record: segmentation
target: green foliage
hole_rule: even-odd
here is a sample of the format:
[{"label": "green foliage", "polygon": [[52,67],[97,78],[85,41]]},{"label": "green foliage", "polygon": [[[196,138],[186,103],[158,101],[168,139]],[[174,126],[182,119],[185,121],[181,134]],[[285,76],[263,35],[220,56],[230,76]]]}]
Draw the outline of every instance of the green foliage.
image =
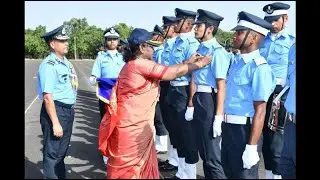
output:
[{"label": "green foliage", "polygon": [[26,57],[35,58],[42,58],[46,56],[49,52],[49,51],[45,42],[45,41],[40,38],[40,36],[44,34],[46,31],[46,27],[44,26],[39,26],[34,30],[26,29],[25,32],[25,55]]},{"label": "green foliage", "polygon": [[127,39],[132,31],[133,31],[134,28],[132,26],[128,26],[128,25],[124,23],[120,23],[116,25],[113,26],[116,27],[120,32],[120,38],[123,39]]},{"label": "green foliage", "polygon": [[228,44],[232,38],[233,34],[234,33],[230,31],[228,32],[229,31],[224,31],[219,28],[217,34],[216,33],[216,38],[219,43],[224,46],[226,45],[226,42]]}]

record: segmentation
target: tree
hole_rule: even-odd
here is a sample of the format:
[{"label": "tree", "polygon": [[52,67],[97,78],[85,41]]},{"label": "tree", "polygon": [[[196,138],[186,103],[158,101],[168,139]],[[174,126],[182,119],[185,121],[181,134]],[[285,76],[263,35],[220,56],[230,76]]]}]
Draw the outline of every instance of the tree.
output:
[{"label": "tree", "polygon": [[69,21],[65,21],[63,25],[66,25],[66,31],[70,38],[69,45],[69,53],[67,54],[67,58],[74,59],[75,57],[74,52],[76,48],[77,57],[81,59],[86,58],[94,58],[96,53],[95,49],[96,49],[97,44],[102,41],[103,41],[103,30],[100,28],[95,27],[97,26],[89,26],[89,25],[86,18],[79,19],[75,18],[73,18]]},{"label": "tree", "polygon": [[132,31],[133,31],[134,28],[131,26],[129,26],[125,23],[120,23],[113,26],[116,27],[120,32],[120,38],[123,39],[127,39]]},{"label": "tree", "polygon": [[228,39],[228,43],[229,42],[231,38],[232,40],[233,32],[228,31],[224,31],[219,28],[217,33],[216,36],[217,40],[221,45],[225,46],[227,44],[225,44]]},{"label": "tree", "polygon": [[69,21],[66,21],[63,23],[66,27],[66,33],[71,36],[78,33],[79,31],[83,30],[89,26],[86,18],[79,19],[77,18],[73,18]]},{"label": "tree", "polygon": [[44,58],[49,52],[48,46],[42,38],[39,38],[46,33],[46,28],[47,27],[39,25],[35,30],[27,29],[25,31],[25,55],[26,57],[37,58]]}]

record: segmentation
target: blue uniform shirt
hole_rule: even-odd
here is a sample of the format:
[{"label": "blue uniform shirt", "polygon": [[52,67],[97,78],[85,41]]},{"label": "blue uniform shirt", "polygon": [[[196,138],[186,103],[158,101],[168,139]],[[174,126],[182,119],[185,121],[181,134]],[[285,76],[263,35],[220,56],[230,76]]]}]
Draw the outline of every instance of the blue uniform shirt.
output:
[{"label": "blue uniform shirt", "polygon": [[113,56],[107,51],[108,52],[99,54],[93,66],[92,73],[90,73],[98,78],[118,78],[118,76],[122,68],[125,64],[122,54],[118,52]]},{"label": "blue uniform shirt", "polygon": [[161,56],[161,60],[160,64],[167,65],[165,66],[174,65],[174,63],[170,61],[170,54],[172,50],[172,48],[176,40],[177,36],[166,40],[165,45],[164,43],[164,48]]},{"label": "blue uniform shirt", "polygon": [[[172,48],[172,50],[170,54],[170,63],[172,63],[171,65],[183,63],[183,62],[188,60],[197,50],[200,43],[199,43],[197,39],[195,39],[194,34],[193,32],[189,32],[187,33],[183,33],[178,36]],[[186,75],[175,79],[175,81],[190,81],[190,75]]]},{"label": "blue uniform shirt", "polygon": [[213,58],[210,64],[201,69],[196,71],[193,73],[195,82],[195,84],[200,85],[208,85],[212,87],[213,88],[217,88],[216,82],[216,78],[226,79],[227,72],[229,67],[230,61],[231,60],[228,53],[227,52],[216,40],[216,38],[213,38],[213,39],[205,41],[206,42],[201,42],[198,48],[197,52],[203,56],[210,55],[208,54],[213,54]]},{"label": "blue uniform shirt", "polygon": [[267,102],[271,94],[274,90],[276,85],[276,79],[273,73],[271,67],[267,63],[265,59],[260,55],[259,50],[257,50],[247,54],[242,54],[234,57],[238,58],[232,63],[230,69],[229,74],[227,78],[226,95],[224,106],[226,114],[244,116],[253,118],[255,112],[253,103],[256,101],[263,101]]},{"label": "blue uniform shirt", "polygon": [[294,37],[288,33],[286,29],[284,29],[276,40],[272,40],[272,35],[270,31],[262,42],[259,49],[261,54],[267,61],[267,62],[271,67],[274,73],[277,78],[281,78],[285,80],[287,75],[288,61],[288,55],[289,49],[293,43]]},{"label": "blue uniform shirt", "polygon": [[153,57],[152,57],[154,61],[160,64],[162,64],[161,61],[161,56],[163,52],[164,48],[164,46],[162,45],[158,47],[155,47],[154,50]]},{"label": "blue uniform shirt", "polygon": [[52,94],[54,100],[67,104],[75,104],[76,100],[76,94],[72,87],[70,76],[70,66],[68,61],[64,56],[64,62],[59,60],[54,53],[50,53],[42,62],[39,67],[38,74],[38,94],[40,99],[43,100],[43,92]]},{"label": "blue uniform shirt", "polygon": [[107,53],[104,51],[100,51],[99,50],[98,55],[97,57],[102,54]]},{"label": "blue uniform shirt", "polygon": [[293,113],[296,114],[296,44],[294,43],[290,49],[289,53],[288,68],[287,84],[290,87],[289,92],[284,105],[286,109],[289,113]]}]

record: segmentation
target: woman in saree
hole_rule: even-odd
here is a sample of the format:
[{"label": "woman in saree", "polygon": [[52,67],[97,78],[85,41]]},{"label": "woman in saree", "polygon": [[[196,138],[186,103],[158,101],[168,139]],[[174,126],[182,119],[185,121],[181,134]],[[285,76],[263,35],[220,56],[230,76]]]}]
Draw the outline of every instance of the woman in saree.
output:
[{"label": "woman in saree", "polygon": [[159,84],[160,80],[171,80],[204,67],[211,62],[212,56],[201,56],[197,54],[192,55],[189,60],[181,64],[170,66],[164,66],[152,61],[153,48],[151,38],[151,34],[146,30],[137,28],[132,31],[128,40],[129,45],[124,48],[124,59],[126,63],[122,69],[110,96],[110,103],[106,105],[107,111],[101,122],[99,134],[99,149],[101,153],[109,158],[107,166],[107,178],[114,179],[124,178],[141,179],[160,179],[159,174],[157,158],[154,142],[154,124],[155,108],[159,94]]}]

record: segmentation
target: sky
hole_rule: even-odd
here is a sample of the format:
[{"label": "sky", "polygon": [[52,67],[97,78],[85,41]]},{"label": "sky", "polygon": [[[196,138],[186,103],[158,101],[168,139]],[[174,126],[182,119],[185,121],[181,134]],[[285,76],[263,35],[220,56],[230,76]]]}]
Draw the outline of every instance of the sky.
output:
[{"label": "sky", "polygon": [[270,3],[277,2],[282,2],[290,5],[289,14],[288,12],[289,20],[287,27],[290,34],[295,35],[296,27],[296,1],[25,1],[25,29],[29,28],[33,29],[40,25],[46,26],[48,32],[63,24],[64,21],[68,21],[72,18],[86,18],[89,25],[94,25],[103,29],[119,23],[125,23],[130,26],[142,28],[152,31],[155,24],[162,25],[162,16],[174,16],[174,9],[179,8],[196,12],[198,8],[211,11],[225,18],[220,24],[220,28],[225,31],[228,31],[235,27],[237,22],[237,14],[241,11],[245,11],[260,17],[263,18],[265,13],[262,10],[263,6]]}]

